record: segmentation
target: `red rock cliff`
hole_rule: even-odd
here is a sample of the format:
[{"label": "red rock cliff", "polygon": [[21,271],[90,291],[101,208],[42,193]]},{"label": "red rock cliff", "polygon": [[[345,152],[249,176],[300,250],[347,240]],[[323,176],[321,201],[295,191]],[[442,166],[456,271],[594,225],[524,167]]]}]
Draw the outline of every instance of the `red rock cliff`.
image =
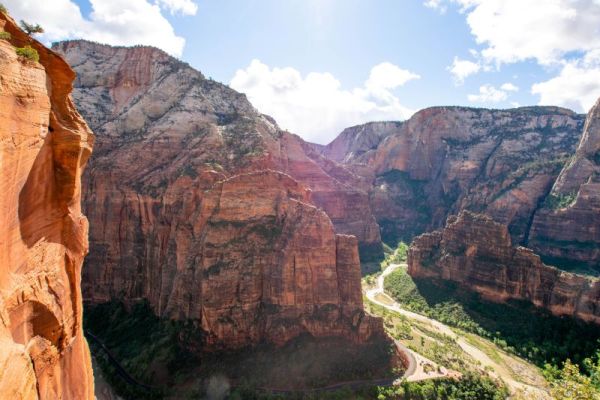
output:
[{"label": "red rock cliff", "polygon": [[479,293],[486,299],[500,302],[510,299],[527,300],[540,307],[546,308],[555,315],[565,315],[600,324],[600,279],[566,272],[553,267],[544,265],[538,256],[529,249],[522,247],[513,247],[507,227],[495,222],[489,217],[464,211],[458,217],[452,216],[444,229],[419,236],[411,244],[408,257],[409,273],[412,277],[456,282],[463,287]]},{"label": "red rock cliff", "polygon": [[348,129],[322,150],[323,154],[345,162],[347,167],[370,182],[370,206],[382,230],[382,237],[389,243],[399,239],[410,240],[414,235],[443,226],[448,215],[466,209],[487,214],[508,226],[514,243],[526,242],[534,213],[549,191],[564,165],[575,150],[583,127],[584,116],[556,107],[526,107],[509,110],[491,110],[460,107],[434,107],[419,111],[404,123],[375,123]]},{"label": "red rock cliff", "polygon": [[[80,206],[80,176],[91,151],[93,139],[92,133],[75,109],[70,98],[74,73],[63,59],[20,31],[11,19],[0,13],[0,29],[12,34],[11,40],[0,40],[0,222],[0,399],[93,399],[93,378],[89,352],[82,330],[82,299],[80,285],[82,262],[88,246],[87,238],[88,226]],[[14,49],[27,44],[35,48],[41,57],[39,63],[18,57]]]},{"label": "red rock cliff", "polygon": [[[343,336],[359,343],[383,331],[380,320],[367,316],[362,308],[357,240],[352,236],[336,235],[331,219],[315,205],[330,192],[342,198],[329,205],[350,203],[345,194],[358,192],[339,183],[305,154],[301,139],[280,130],[271,118],[258,114],[244,96],[219,83],[204,78],[201,73],[155,49],[112,47],[79,41],[62,43],[57,46],[79,73],[74,96],[83,114],[97,133],[96,151],[85,176],[84,203],[91,222],[90,249],[83,285],[86,298],[95,303],[116,299],[131,302],[146,298],[159,316],[197,321],[204,334],[206,349],[237,348],[265,341],[281,343],[304,332],[317,336]],[[364,202],[369,207],[366,193],[357,193]]]},{"label": "red rock cliff", "polygon": [[574,155],[563,169],[546,201],[536,214],[533,221],[529,245],[538,252],[545,255],[548,262],[567,268],[592,268],[600,272],[600,99],[590,111],[587,117],[581,140]]}]

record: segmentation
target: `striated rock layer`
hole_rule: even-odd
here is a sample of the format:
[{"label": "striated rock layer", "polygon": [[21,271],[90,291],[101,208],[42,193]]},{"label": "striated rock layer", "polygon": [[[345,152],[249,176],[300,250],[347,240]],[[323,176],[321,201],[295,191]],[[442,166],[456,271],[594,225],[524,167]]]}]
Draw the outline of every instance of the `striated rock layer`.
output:
[{"label": "striated rock layer", "polygon": [[[89,352],[82,330],[82,299],[80,287],[82,261],[88,247],[87,237],[88,225],[80,206],[80,174],[90,154],[93,141],[92,133],[75,109],[70,98],[74,73],[63,59],[20,31],[9,17],[0,12],[0,29],[11,34],[13,39],[0,41],[0,223],[0,399],[93,399],[93,377]],[[39,63],[18,57],[14,49],[28,44],[36,49],[40,57]]]},{"label": "striated rock layer", "polygon": [[457,215],[449,218],[446,227],[441,230],[421,235],[414,240],[410,247],[408,257],[408,272],[412,277],[457,282],[460,286],[479,293],[486,299],[499,302],[514,299],[530,301],[537,306],[547,309],[555,315],[565,315],[600,324],[600,280],[559,270],[554,267],[544,265],[539,257],[530,249],[512,246],[507,226],[495,222],[489,217],[465,211]]},{"label": "striated rock layer", "polygon": [[91,223],[90,250],[83,280],[84,296],[95,303],[116,299],[131,302],[146,298],[158,316],[197,322],[203,332],[205,349],[239,348],[265,341],[280,344],[304,332],[317,336],[342,336],[359,343],[383,332],[381,321],[365,315],[362,306],[357,238],[337,233],[353,233],[362,243],[380,245],[378,227],[370,212],[367,193],[341,182],[306,153],[312,151],[301,139],[279,129],[272,119],[257,112],[242,94],[211,80],[161,51],[150,47],[123,48],[76,41],[56,45],[77,72],[74,96],[81,111],[97,134],[95,153],[84,178],[84,205]]},{"label": "striated rock layer", "polygon": [[345,167],[369,182],[370,206],[381,228],[384,240],[392,243],[400,239],[410,241],[414,235],[443,226],[447,217],[464,209],[486,214],[509,227],[513,244],[526,244],[529,238],[533,217],[544,202],[561,170],[575,151],[582,131],[585,117],[557,107],[526,107],[508,110],[493,110],[458,107],[434,107],[420,111],[404,123],[374,123],[348,129],[330,144],[321,150],[322,154],[346,162]]},{"label": "striated rock layer", "polygon": [[[358,239],[361,253],[366,259],[383,255],[378,225],[371,211],[367,191],[335,176],[310,156],[315,151],[299,137],[281,130],[272,118],[259,114],[243,95],[221,84],[205,78],[202,74],[158,49],[147,47],[128,48],[104,46],[82,41],[58,43],[56,50],[63,53],[78,74],[75,86],[74,97],[84,117],[99,136],[96,156],[121,145],[135,147],[134,142],[147,144],[143,151],[151,150],[152,160],[162,164],[147,165],[145,170],[155,169],[174,159],[184,173],[209,165],[228,176],[239,170],[269,168],[287,173],[311,189],[315,204],[324,209],[332,220],[338,233],[355,235]],[[140,187],[157,186],[159,182],[143,182]],[[209,155],[208,147],[216,152]]]},{"label": "striated rock layer", "polygon": [[593,268],[596,272],[600,272],[600,99],[589,112],[581,140],[574,156],[561,172],[549,196],[534,217],[529,244],[534,250],[544,255],[547,261],[567,269]]}]

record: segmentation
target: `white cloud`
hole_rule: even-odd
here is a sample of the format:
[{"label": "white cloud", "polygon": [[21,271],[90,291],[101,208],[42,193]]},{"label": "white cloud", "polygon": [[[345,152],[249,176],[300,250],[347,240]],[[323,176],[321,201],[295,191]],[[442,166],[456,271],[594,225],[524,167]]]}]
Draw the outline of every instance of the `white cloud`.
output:
[{"label": "white cloud", "polygon": [[145,0],[90,0],[92,11],[88,19],[83,17],[79,8],[72,0],[39,1],[35,0],[3,0],[9,11],[16,19],[21,19],[40,24],[44,27],[45,33],[39,38],[47,42],[69,39],[80,38],[113,45],[133,45],[140,44],[156,46],[176,56],[181,56],[185,43],[185,39],[176,35],[173,28],[167,19],[162,15],[161,7],[173,12],[179,12],[185,14],[192,14],[196,12],[194,3],[189,0],[158,0],[158,4],[149,2]]},{"label": "white cloud", "polygon": [[[478,54],[479,64],[484,71],[495,65],[498,69],[503,64],[515,63],[532,60],[545,68],[558,69],[558,75],[544,82],[534,83],[530,92],[540,96],[539,104],[554,104],[573,108],[579,111],[587,111],[600,94],[600,0],[498,0],[437,0],[433,2],[438,8],[453,3],[460,7],[460,12],[465,14],[467,23],[475,40],[482,47]],[[485,98],[502,98],[501,92],[506,93],[512,91],[507,87],[503,87],[499,90],[486,85],[483,93],[469,96],[476,101]],[[457,67],[456,79],[460,82],[460,68]]]},{"label": "white cloud", "polygon": [[512,83],[508,82],[503,84],[502,84],[500,88],[501,90],[509,92],[517,92],[519,89],[519,87],[518,87]]},{"label": "white cloud", "polygon": [[507,100],[509,94],[504,90],[497,89],[493,86],[489,84],[485,84],[479,88],[479,94],[469,94],[467,99],[471,102],[484,103],[498,103]]},{"label": "white cloud", "polygon": [[373,90],[386,89],[393,89],[403,85],[411,80],[420,78],[419,75],[413,73],[388,62],[384,62],[377,65],[371,69],[370,75],[365,84],[366,87]]},{"label": "white cloud", "polygon": [[198,7],[192,0],[157,0],[156,3],[163,7],[167,9],[173,14],[180,13],[184,15],[194,15],[197,13]]},{"label": "white cloud", "polygon": [[447,68],[453,76],[454,81],[456,85],[461,85],[467,77],[476,73],[480,71],[481,67],[479,63],[473,62],[468,60],[464,60],[454,56],[453,64]]},{"label": "white cloud", "polygon": [[453,0],[462,6],[467,16],[467,22],[477,42],[485,46],[481,53],[483,57],[489,61],[499,63],[512,63],[533,58],[543,65],[559,62],[565,54],[575,51],[587,51],[600,47],[600,0],[546,0],[542,2],[538,0]]},{"label": "white cloud", "polygon": [[327,143],[346,127],[374,120],[397,120],[409,118],[414,111],[404,106],[392,91],[411,80],[418,79],[418,75],[386,62],[373,67],[363,87],[347,90],[341,89],[341,83],[330,73],[309,73],[304,77],[295,68],[271,68],[258,60],[253,60],[247,68],[238,70],[230,82],[230,87],[247,94],[251,102],[262,112],[273,116],[282,127],[300,135],[305,139],[319,143]]},{"label": "white cloud", "polygon": [[445,4],[444,5],[444,0],[424,0],[424,5],[429,8],[436,10],[443,14],[444,13],[446,12],[447,8]]},{"label": "white cloud", "polygon": [[590,52],[582,59],[569,62],[564,65],[558,75],[544,82],[537,83],[532,86],[531,93],[540,95],[540,104],[551,105],[558,105],[570,108],[579,111],[587,112],[594,104],[600,96],[600,56],[600,52]]}]

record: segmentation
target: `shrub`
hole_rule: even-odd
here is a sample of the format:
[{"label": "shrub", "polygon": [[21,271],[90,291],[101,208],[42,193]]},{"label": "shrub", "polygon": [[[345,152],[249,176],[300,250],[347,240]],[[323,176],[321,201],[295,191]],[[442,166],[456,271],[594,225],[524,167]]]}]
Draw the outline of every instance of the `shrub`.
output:
[{"label": "shrub", "polygon": [[37,33],[44,33],[44,29],[38,24],[30,24],[23,20],[21,20],[20,23],[21,29],[27,33],[29,35],[31,35]]},{"label": "shrub", "polygon": [[568,359],[563,364],[562,370],[558,367],[547,364],[543,372],[547,380],[550,382],[551,392],[554,398],[559,399],[586,400],[596,400],[600,399],[600,392],[597,384],[594,380],[594,372],[597,372],[600,366],[597,362],[595,363],[590,359],[586,359],[592,368],[592,377],[581,372],[579,366]]},{"label": "shrub", "polygon": [[458,380],[449,379],[427,380],[419,382],[409,382],[403,381],[400,386],[386,387],[379,387],[377,399],[386,400],[497,400],[506,399],[508,394],[506,387],[503,386],[489,378],[480,376],[473,374],[466,374],[462,379]]},{"label": "shrub", "polygon": [[1,33],[0,31],[0,39],[5,40],[10,40],[12,36],[11,35],[9,32],[2,31]]},{"label": "shrub", "polygon": [[32,46],[27,45],[27,46],[20,48],[16,48],[16,54],[19,56],[35,62],[39,62],[39,56],[38,51],[31,47]]},{"label": "shrub", "polygon": [[8,14],[7,8],[3,5],[5,4],[0,3],[0,13],[7,14]]},{"label": "shrub", "polygon": [[572,193],[562,194],[561,193],[557,194],[550,193],[545,200],[545,206],[546,206],[554,210],[570,207],[575,201],[577,196],[577,192],[570,192]]}]

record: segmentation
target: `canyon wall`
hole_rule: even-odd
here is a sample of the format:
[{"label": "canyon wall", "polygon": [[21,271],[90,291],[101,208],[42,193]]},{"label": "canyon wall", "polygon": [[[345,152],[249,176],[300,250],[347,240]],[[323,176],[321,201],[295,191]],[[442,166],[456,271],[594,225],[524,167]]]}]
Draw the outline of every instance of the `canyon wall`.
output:
[{"label": "canyon wall", "polygon": [[394,122],[373,122],[344,129],[331,143],[319,149],[324,156],[329,159],[337,162],[346,164],[351,163],[357,160],[364,160],[368,157],[367,154],[375,150],[384,138],[393,134],[400,129],[402,122],[392,121]]},{"label": "canyon wall", "polygon": [[[536,216],[543,214],[547,198],[559,176],[575,152],[584,127],[585,116],[558,107],[525,107],[507,110],[494,110],[457,107],[434,107],[420,111],[403,123],[373,123],[347,129],[328,145],[317,149],[322,155],[342,162],[345,168],[365,182],[361,187],[368,192],[371,209],[381,229],[383,239],[391,244],[399,240],[411,241],[414,236],[443,226],[448,216],[466,210],[489,215],[495,220],[508,226],[513,244],[528,244],[530,238],[540,237],[536,249],[551,253],[554,246],[569,239],[557,238],[543,249],[543,239],[537,227],[546,224],[550,228],[561,230],[560,224]],[[597,207],[588,201],[578,209],[587,209],[589,226],[580,228],[592,236]],[[589,161],[576,164],[585,165],[583,175],[589,181]],[[596,246],[581,257],[589,259],[598,251]],[[592,189],[593,181],[584,185],[584,192]],[[588,159],[593,160],[594,150],[589,146]],[[561,219],[555,211],[549,218]],[[592,247],[587,239],[583,246]],[[578,228],[573,227],[572,238]],[[571,245],[579,245],[571,238]]]},{"label": "canyon wall", "polygon": [[418,236],[410,246],[408,257],[408,272],[412,277],[455,282],[462,287],[480,293],[485,299],[500,302],[510,299],[526,300],[559,316],[565,315],[600,324],[600,279],[571,273],[543,264],[539,257],[528,248],[512,246],[510,235],[505,225],[497,223],[487,216],[475,214],[464,210],[457,216],[450,217],[444,229]]},{"label": "canyon wall", "polygon": [[528,245],[537,252],[544,255],[544,259],[549,263],[568,269],[589,270],[600,271],[600,98],[588,115],[581,140],[574,155],[562,170],[547,199],[534,217]]},{"label": "canyon wall", "polygon": [[[0,12],[0,30],[10,33],[11,39],[0,41],[0,207],[0,357],[0,399],[94,399],[92,370],[89,351],[82,330],[82,299],[80,284],[82,263],[88,247],[88,225],[80,205],[81,191],[80,176],[91,151],[94,136],[74,107],[70,97],[74,73],[63,59],[22,32],[11,18]],[[16,48],[31,45],[39,53],[39,62],[16,55]]]},{"label": "canyon wall", "polygon": [[596,276],[600,270],[600,121],[600,100],[586,117],[558,107],[528,107],[506,110],[492,110],[457,107],[434,107],[420,111],[404,123],[373,123],[347,129],[331,143],[315,150],[344,164],[345,168],[360,177],[361,187],[369,191],[371,208],[381,228],[383,239],[391,243],[400,240],[410,241],[419,234],[443,227],[449,215],[454,215],[443,230],[417,237],[411,246],[410,274],[417,278],[432,278],[452,281],[496,301],[511,299],[527,300],[558,315],[569,315],[599,324],[596,308],[599,300]]},{"label": "canyon wall", "polygon": [[243,95],[205,77],[197,71],[157,49],[146,47],[112,47],[81,41],[59,43],[55,48],[63,54],[78,74],[73,95],[81,111],[98,136],[94,155],[84,177],[84,206],[91,223],[90,250],[83,279],[84,297],[96,304],[115,299],[131,303],[145,298],[160,317],[196,321],[201,329],[206,349],[239,348],[265,341],[280,344],[306,331],[314,336],[342,336],[359,343],[383,332],[381,322],[363,313],[357,239],[343,233],[353,233],[362,244],[380,246],[378,226],[369,211],[368,193],[339,181],[305,153],[311,149],[298,137],[279,129],[271,118],[258,113]]},{"label": "canyon wall", "polygon": [[507,225],[514,243],[522,243],[527,239],[532,216],[552,186],[561,169],[574,151],[581,133],[584,117],[567,110],[554,107],[530,107],[508,110],[492,110],[455,107],[435,107],[418,112],[401,126],[397,132],[385,138],[378,147],[369,163],[375,171],[377,176],[371,196],[371,206],[386,236],[409,239],[414,235],[442,226],[448,216],[465,209],[490,215],[497,221]]}]

